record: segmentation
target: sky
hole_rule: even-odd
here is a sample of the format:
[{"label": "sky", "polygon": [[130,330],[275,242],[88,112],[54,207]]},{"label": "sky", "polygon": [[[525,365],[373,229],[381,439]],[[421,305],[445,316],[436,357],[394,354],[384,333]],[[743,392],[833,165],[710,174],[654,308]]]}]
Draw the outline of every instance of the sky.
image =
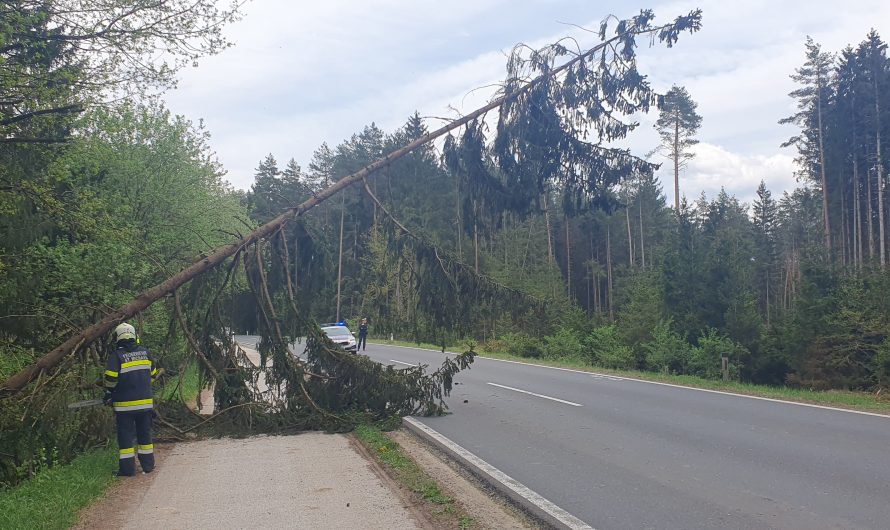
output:
[{"label": "sky", "polygon": [[[447,3],[419,0],[327,0],[321,3],[286,0],[253,0],[245,5],[243,19],[226,28],[225,33],[234,46],[180,73],[179,87],[164,96],[170,109],[194,121],[202,120],[211,134],[210,145],[227,171],[226,179],[237,189],[250,189],[257,164],[271,152],[282,166],[292,157],[305,168],[323,141],[333,147],[372,122],[388,133],[398,128],[417,110],[431,129],[443,125],[441,119],[465,114],[487,102],[504,76],[507,53],[519,42],[538,47],[571,35],[586,49],[596,43],[596,35],[576,27],[595,29],[607,14],[630,18],[642,8],[653,8],[657,22],[666,22],[697,7],[703,10],[703,30],[683,35],[672,50],[640,41],[638,67],[658,92],[665,92],[674,84],[687,87],[703,119],[694,158],[681,175],[681,194],[695,200],[703,191],[711,198],[722,188],[744,201],[750,201],[761,179],[776,196],[797,186],[793,150],[779,145],[797,132],[794,126],[776,123],[795,111],[795,102],[787,94],[796,88],[789,75],[804,62],[804,44],[808,35],[830,52],[857,45],[873,27],[886,39],[890,36],[890,3],[885,0],[812,1],[674,1],[635,5],[619,1],[549,0],[453,0]],[[653,113],[638,117],[640,125],[625,144],[642,157],[658,145]],[[673,203],[673,171],[666,163],[659,172],[669,204]]]}]

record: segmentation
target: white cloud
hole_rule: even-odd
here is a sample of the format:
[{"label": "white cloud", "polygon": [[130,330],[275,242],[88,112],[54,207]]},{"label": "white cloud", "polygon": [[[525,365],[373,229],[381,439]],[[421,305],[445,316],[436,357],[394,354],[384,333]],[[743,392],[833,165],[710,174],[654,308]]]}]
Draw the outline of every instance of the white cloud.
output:
[{"label": "white cloud", "polygon": [[[721,189],[745,202],[751,202],[761,181],[765,182],[767,187],[775,196],[787,189],[792,189],[795,185],[793,156],[782,153],[767,155],[743,155],[731,152],[720,146],[707,143],[700,143],[694,147],[695,156],[680,173],[680,192],[691,201],[696,200],[703,191],[710,200],[714,198]],[[669,203],[673,204],[673,169],[666,163],[659,172],[665,191],[669,198]]]},{"label": "white cloud", "polygon": [[[437,2],[399,0],[303,2],[266,0],[248,4],[246,19],[226,30],[237,45],[219,56],[205,59],[199,68],[184,72],[180,90],[167,95],[170,108],[195,120],[202,117],[213,135],[212,143],[236,188],[250,187],[254,166],[269,152],[307,164],[313,151],[324,141],[333,146],[373,121],[388,132],[399,126],[416,109],[423,116],[454,116],[449,106],[465,114],[485,102],[495,89],[472,90],[502,79],[506,51],[519,40],[538,46],[570,33],[589,45],[593,36],[556,22],[562,20],[596,28],[601,17],[610,11],[626,17],[636,11],[615,0],[599,3],[594,12],[582,0],[543,0],[516,2],[501,0],[460,0],[444,8]],[[832,52],[860,41],[875,22],[890,20],[890,3],[874,0],[850,0],[841,8],[829,0],[781,2],[762,0],[739,3],[705,0],[662,3],[654,9],[663,20],[701,5],[704,12],[704,29],[695,35],[683,35],[674,49],[640,47],[640,67],[659,91],[673,84],[686,85],[705,120],[699,136],[698,158],[690,164],[682,189],[691,198],[704,189],[710,196],[723,185],[743,199],[749,199],[762,177],[775,194],[794,187],[792,151],[779,149],[779,144],[795,132],[792,126],[778,126],[777,120],[792,113],[794,103],[786,94],[795,87],[788,76],[803,60],[803,43],[808,33]],[[626,143],[639,155],[650,151],[657,143],[650,114]],[[665,192],[672,197],[672,179],[665,179]]]}]

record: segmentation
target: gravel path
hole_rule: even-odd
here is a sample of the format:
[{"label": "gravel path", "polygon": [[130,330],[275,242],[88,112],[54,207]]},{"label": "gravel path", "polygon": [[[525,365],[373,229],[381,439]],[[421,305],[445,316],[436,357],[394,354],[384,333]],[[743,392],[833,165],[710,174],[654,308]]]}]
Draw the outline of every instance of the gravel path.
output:
[{"label": "gravel path", "polygon": [[124,480],[120,487],[90,509],[82,518],[81,528],[98,529],[108,527],[129,530],[296,528],[322,528],[415,529],[421,527],[413,513],[381,479],[368,462],[357,453],[346,436],[317,433],[307,433],[294,436],[266,436],[243,439],[220,439],[178,444],[165,453],[154,475]]}]

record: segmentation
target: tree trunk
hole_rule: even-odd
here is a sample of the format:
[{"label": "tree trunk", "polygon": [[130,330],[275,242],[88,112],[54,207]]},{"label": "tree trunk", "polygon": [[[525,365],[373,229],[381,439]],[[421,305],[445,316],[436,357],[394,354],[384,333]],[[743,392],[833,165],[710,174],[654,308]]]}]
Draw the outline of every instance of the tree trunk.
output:
[{"label": "tree trunk", "polygon": [[342,195],[341,208],[340,230],[339,237],[338,273],[337,282],[336,309],[336,322],[340,322],[341,294],[342,268],[343,244],[345,210],[345,194]]},{"label": "tree trunk", "polygon": [[479,274],[479,251],[478,224],[477,220],[478,216],[478,212],[477,203],[474,198],[473,205],[474,214],[473,223],[474,247],[474,269],[476,274]]},{"label": "tree trunk", "polygon": [[872,172],[870,168],[867,171],[866,179],[867,195],[867,212],[868,240],[869,258],[871,262],[874,258],[875,252],[875,246],[873,222],[874,214],[872,210],[873,206],[872,187]]},{"label": "tree trunk", "polygon": [[641,262],[641,266],[644,270],[646,266],[645,254],[644,239],[642,200],[638,195],[639,209],[640,238]]},{"label": "tree trunk", "polygon": [[571,251],[571,240],[569,220],[568,216],[564,215],[566,242],[566,263],[567,285],[567,294],[570,300],[572,299],[572,274]]},{"label": "tree trunk", "polygon": [[877,76],[873,76],[875,100],[874,104],[875,108],[876,144],[876,161],[877,179],[878,201],[879,237],[879,249],[880,255],[879,262],[882,270],[885,268],[886,261],[884,207],[883,190],[884,186],[883,179],[883,171],[881,151],[881,130],[880,115],[879,96],[877,82]]},{"label": "tree trunk", "polygon": [[601,309],[600,298],[600,279],[598,274],[595,275],[594,296],[594,312],[598,315]]},{"label": "tree trunk", "polygon": [[770,325],[770,293],[769,289],[770,283],[770,279],[769,268],[767,268],[766,273],[766,282],[765,280],[766,296],[765,300],[766,326],[769,327]]},{"label": "tree trunk", "polygon": [[680,214],[680,205],[679,182],[679,165],[680,161],[679,144],[679,110],[677,110],[678,116],[675,117],[675,127],[674,144],[672,156],[674,164],[675,197],[675,209],[679,219]]},{"label": "tree trunk", "polygon": [[457,244],[458,260],[463,262],[462,251],[462,232],[463,228],[461,212],[461,208],[459,179],[455,176],[456,202]]},{"label": "tree trunk", "polygon": [[612,277],[612,261],[610,235],[610,229],[607,225],[607,300],[610,319],[614,319],[613,297],[612,286],[613,288]]},{"label": "tree trunk", "polygon": [[854,154],[853,165],[854,209],[855,220],[854,224],[855,238],[855,254],[857,267],[861,269],[863,260],[862,225],[861,219],[862,215],[861,200],[861,193],[860,180],[858,172],[858,161]]},{"label": "tree trunk", "polygon": [[[841,261],[844,265],[848,265],[848,220],[847,222],[848,213],[846,209],[846,193],[845,186],[842,185],[840,190],[841,200],[841,246],[840,250],[842,259]],[[843,176],[839,179],[843,184]]]},{"label": "tree trunk", "polygon": [[625,209],[626,215],[626,225],[628,240],[628,249],[629,265],[632,270],[635,263],[634,250],[634,244],[632,238],[632,234],[629,214],[629,210],[630,204],[628,204]]},{"label": "tree trunk", "polygon": [[526,266],[527,260],[529,253],[530,245],[532,238],[535,217],[530,217],[528,222],[529,224],[529,228],[527,238],[527,242],[525,250],[523,257],[522,264],[520,268],[520,275],[526,275]]},{"label": "tree trunk", "polygon": [[[601,289],[601,282],[599,268],[599,248],[597,247],[595,251],[595,261],[598,266],[598,268],[594,276],[596,281],[595,285],[594,296],[595,311],[598,315],[601,311],[602,306]],[[593,254],[593,236],[591,231],[591,248]]]},{"label": "tree trunk", "polygon": [[546,225],[547,236],[548,246],[548,263],[552,266],[554,260],[554,256],[552,238],[552,234],[549,213],[548,201],[546,191],[543,197],[543,206]]},{"label": "tree trunk", "polygon": [[831,237],[831,232],[829,216],[828,189],[825,168],[825,161],[823,139],[821,88],[822,81],[820,77],[819,86],[816,87],[818,92],[817,99],[817,111],[818,133],[820,164],[820,171],[822,192],[824,235],[824,244],[830,255],[832,250]]},{"label": "tree trunk", "polygon": [[299,282],[298,284],[299,276],[299,232],[295,229],[294,246],[294,253],[293,264],[294,268],[293,279],[293,284],[295,295],[299,290]]},{"label": "tree trunk", "polygon": [[507,270],[507,237],[509,233],[507,229],[507,212],[502,212],[501,216],[504,229],[500,231],[504,241],[504,269]]}]

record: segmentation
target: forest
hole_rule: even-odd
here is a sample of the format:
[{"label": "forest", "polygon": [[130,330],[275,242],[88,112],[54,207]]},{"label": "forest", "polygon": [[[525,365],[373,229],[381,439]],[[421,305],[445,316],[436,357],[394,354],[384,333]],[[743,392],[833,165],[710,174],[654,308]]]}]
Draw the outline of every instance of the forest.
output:
[{"label": "forest", "polygon": [[[518,189],[525,166],[507,164],[498,144],[489,142],[482,127],[448,139],[440,150],[430,146],[380,173],[370,186],[389,212],[408,229],[419,231],[475,270],[506,286],[546,301],[545,319],[538,313],[507,315],[478,303],[443,336],[431,317],[418,309],[417,277],[385,249],[393,244],[382,236],[380,206],[363,190],[353,188],[293,229],[295,247],[312,245],[293,272],[304,303],[318,320],[370,318],[374,334],[434,343],[457,344],[468,337],[478,341],[481,351],[492,349],[529,357],[581,359],[596,366],[721,377],[721,356],[729,357],[733,378],[758,383],[824,389],[874,390],[886,386],[890,375],[890,306],[884,298],[890,283],[888,274],[886,172],[890,70],[884,41],[872,30],[857,47],[830,54],[811,40],[805,42],[802,65],[791,74],[800,87],[791,94],[800,112],[784,120],[793,136],[785,145],[797,147],[798,188],[775,196],[762,181],[751,205],[723,192],[714,197],[680,187],[684,162],[693,156],[697,130],[703,119],[686,88],[674,86],[663,96],[656,125],[663,143],[650,160],[675,170],[675,182],[666,184],[680,208],[669,206],[664,185],[644,166],[616,180],[594,199],[577,197],[571,183],[554,176],[539,190]],[[390,134],[371,124],[333,148],[321,144],[305,168],[292,159],[281,165],[272,153],[258,162],[254,184],[241,201],[256,222],[267,221],[284,207],[427,132],[417,113]],[[254,311],[243,305],[234,322],[239,330],[255,329]],[[342,244],[342,279],[337,288]]]},{"label": "forest", "polygon": [[[883,40],[872,30],[858,46],[827,53],[814,41],[803,42],[801,66],[793,73],[798,113],[785,120],[797,155],[799,187],[775,197],[762,182],[751,205],[723,192],[712,198],[683,187],[684,163],[692,157],[701,121],[693,96],[678,85],[659,95],[635,66],[632,36],[652,34],[669,47],[681,32],[698,29],[696,13],[659,27],[647,11],[619,25],[614,42],[601,30],[604,46],[577,58],[558,80],[545,77],[572,54],[560,43],[533,52],[519,46],[509,58],[497,123],[476,118],[437,142],[424,144],[284,225],[265,241],[239,250],[227,271],[216,270],[138,313],[134,319],[143,339],[165,353],[162,362],[175,374],[198,361],[204,384],[215,378],[219,404],[243,401],[243,377],[226,392],[221,382],[234,369],[217,345],[220,328],[264,336],[263,354],[280,360],[292,338],[311,334],[307,323],[369,318],[372,335],[529,357],[576,360],[594,366],[721,378],[721,358],[728,357],[733,380],[806,388],[878,391],[890,382],[890,286],[886,188],[890,123],[890,65]],[[259,160],[250,190],[233,190],[215,156],[209,132],[186,117],[171,115],[156,95],[173,84],[179,67],[227,48],[220,29],[239,15],[207,1],[128,8],[125,2],[110,2],[107,10],[78,9],[78,2],[4,2],[0,35],[0,378],[7,382],[50,350],[155,285],[391,153],[431,132],[417,110],[398,130],[384,131],[372,123],[333,147],[322,143],[308,162],[273,153]],[[42,371],[0,411],[2,484],[10,484],[106,439],[111,419],[100,412],[66,416],[63,397],[88,392],[109,345],[101,340],[79,344],[51,370]],[[383,417],[439,400],[457,367],[445,369],[433,387],[413,375],[405,380],[311,344],[319,352],[311,367],[291,366],[274,377],[292,381],[335,371],[350,390],[333,392],[329,382],[306,384],[293,407],[355,412],[357,397],[383,379],[402,391],[361,405]],[[631,115],[656,112],[661,146],[647,159],[611,145],[635,128]],[[661,183],[654,175],[659,163],[673,169],[674,183]],[[330,425],[330,415],[312,415],[305,425]],[[169,62],[145,62],[159,49],[167,50]],[[265,425],[271,430],[283,424],[269,415]]]}]

